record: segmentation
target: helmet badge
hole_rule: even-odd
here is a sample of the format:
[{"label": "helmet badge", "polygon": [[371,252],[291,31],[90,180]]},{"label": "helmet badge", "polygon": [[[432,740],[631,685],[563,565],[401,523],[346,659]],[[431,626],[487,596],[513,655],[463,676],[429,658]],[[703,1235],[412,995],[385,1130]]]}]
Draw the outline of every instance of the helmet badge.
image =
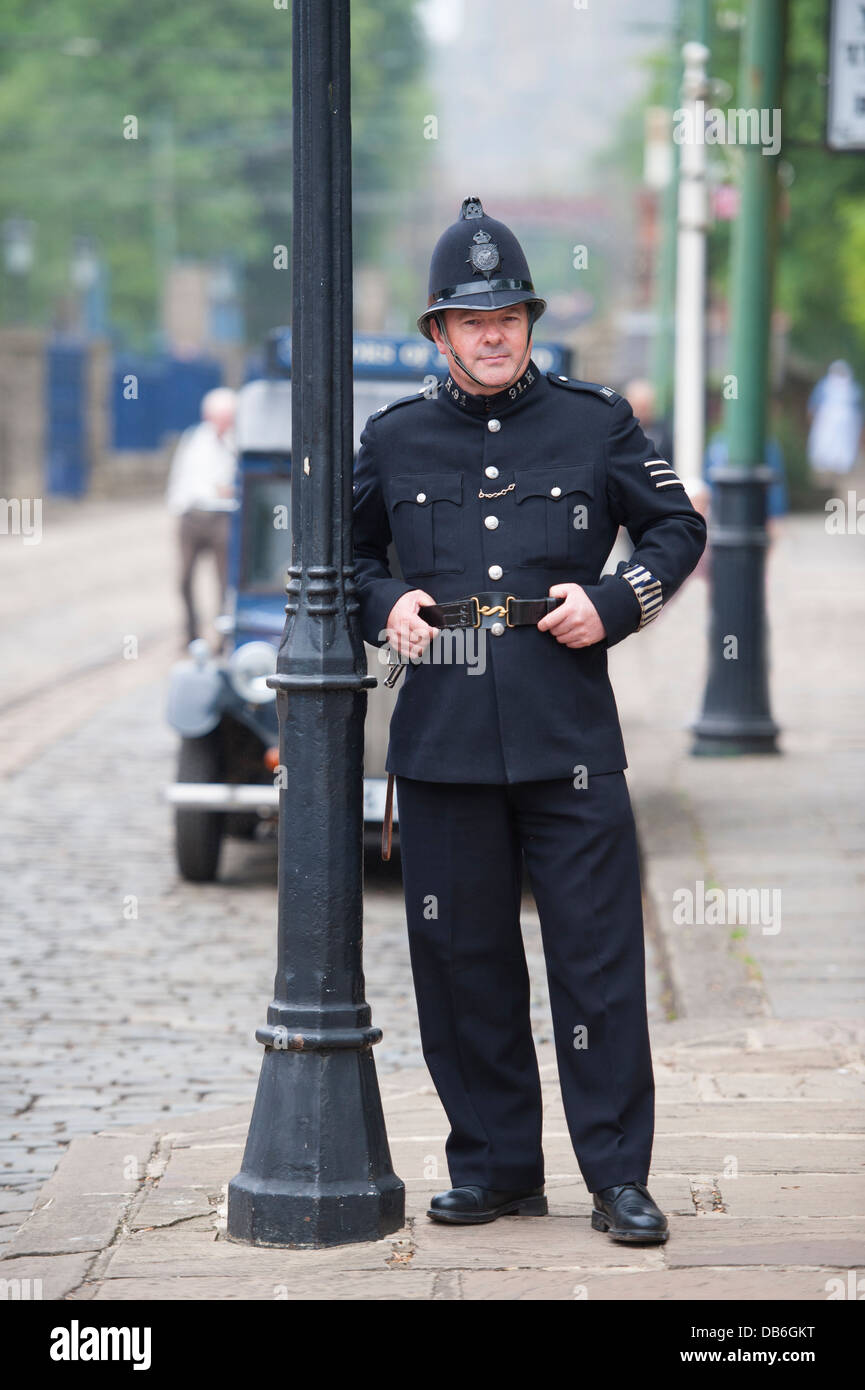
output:
[{"label": "helmet badge", "polygon": [[498,247],[492,240],[489,234],[485,230],[480,230],[473,235],[473,244],[470,248],[469,255],[467,259],[475,271],[489,276],[500,264],[500,257]]}]

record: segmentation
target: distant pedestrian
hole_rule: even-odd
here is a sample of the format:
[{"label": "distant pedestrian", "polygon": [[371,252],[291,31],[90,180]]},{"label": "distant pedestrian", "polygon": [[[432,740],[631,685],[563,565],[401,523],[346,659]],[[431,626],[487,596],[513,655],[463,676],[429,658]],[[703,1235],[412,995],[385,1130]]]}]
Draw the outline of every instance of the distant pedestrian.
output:
[{"label": "distant pedestrian", "polygon": [[809,461],[815,474],[833,477],[849,473],[856,464],[863,422],[862,392],[848,363],[839,359],[831,364],[825,376],[818,382],[809,399],[808,412],[811,424],[807,447]]},{"label": "distant pedestrian", "polygon": [[197,561],[204,552],[211,551],[215,558],[220,590],[220,607],[224,604],[227,579],[227,557],[230,513],[233,509],[236,451],[233,428],[236,408],[236,392],[227,388],[217,388],[204,395],[201,404],[202,422],[183,432],[175,451],[165,497],[169,510],[179,517],[178,534],[181,564],[181,592],[186,611],[187,642],[199,637],[199,627],[194,598],[194,574]]}]

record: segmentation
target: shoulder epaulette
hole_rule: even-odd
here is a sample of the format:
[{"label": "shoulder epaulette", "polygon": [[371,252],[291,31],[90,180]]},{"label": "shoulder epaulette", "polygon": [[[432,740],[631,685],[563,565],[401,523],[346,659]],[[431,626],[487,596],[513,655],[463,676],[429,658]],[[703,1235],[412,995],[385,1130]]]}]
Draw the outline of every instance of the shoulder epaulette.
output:
[{"label": "shoulder epaulette", "polygon": [[576,391],[589,392],[604,400],[610,405],[614,405],[622,399],[621,395],[608,386],[596,383],[569,378],[549,371],[546,376],[555,385]]},{"label": "shoulder epaulette", "polygon": [[425,398],[427,394],[425,387],[409,395],[400,398],[383,406],[371,415],[369,419],[378,419],[384,414],[402,405]]}]

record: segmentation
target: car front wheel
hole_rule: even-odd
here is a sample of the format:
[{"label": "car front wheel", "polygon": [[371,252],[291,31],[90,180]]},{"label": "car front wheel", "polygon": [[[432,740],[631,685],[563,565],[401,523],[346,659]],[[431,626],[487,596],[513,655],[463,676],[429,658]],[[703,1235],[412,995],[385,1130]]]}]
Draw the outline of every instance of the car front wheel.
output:
[{"label": "car front wheel", "polygon": [[[177,807],[175,811],[175,847],[178,870],[185,880],[195,882],[209,882],[216,878],[225,823],[225,813],[193,808]],[[223,780],[218,729],[201,738],[182,738],[178,763],[177,781],[191,783],[215,783]]]}]

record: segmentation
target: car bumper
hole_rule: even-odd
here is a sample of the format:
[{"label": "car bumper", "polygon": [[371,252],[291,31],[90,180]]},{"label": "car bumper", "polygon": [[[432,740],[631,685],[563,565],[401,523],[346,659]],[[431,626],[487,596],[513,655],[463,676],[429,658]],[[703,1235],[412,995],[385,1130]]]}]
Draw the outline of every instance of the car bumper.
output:
[{"label": "car bumper", "polygon": [[[275,816],[278,810],[279,798],[278,787],[248,784],[190,783],[174,783],[165,789],[166,800],[179,809],[256,813],[265,819]],[[386,796],[386,778],[365,778],[363,787],[364,821],[378,823],[383,822]],[[394,805],[394,823],[398,821],[396,805]]]}]

